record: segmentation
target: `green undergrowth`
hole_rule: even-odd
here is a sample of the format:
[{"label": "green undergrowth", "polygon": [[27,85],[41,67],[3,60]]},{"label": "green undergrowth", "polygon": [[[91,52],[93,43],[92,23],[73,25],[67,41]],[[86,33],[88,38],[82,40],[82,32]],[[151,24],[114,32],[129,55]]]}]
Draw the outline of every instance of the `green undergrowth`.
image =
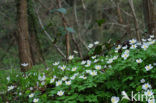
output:
[{"label": "green undergrowth", "polygon": [[[92,56],[90,60],[83,61],[77,62],[74,56],[70,56],[69,64],[65,64],[61,62],[56,61],[56,63],[48,62],[48,68],[45,69],[44,65],[38,65],[28,72],[25,75],[17,70],[0,71],[0,92],[1,90],[0,97],[0,102],[19,103],[30,103],[34,102],[43,103],[99,103],[110,103],[113,98],[116,97],[120,98],[120,100],[112,103],[127,103],[130,101],[126,100],[121,100],[122,97],[121,92],[124,91],[130,96],[132,91],[135,93],[144,93],[148,91],[146,90],[151,90],[153,94],[156,93],[156,82],[155,84],[156,76],[156,44],[150,43],[146,49],[143,46],[143,44],[133,48],[133,44],[132,43],[130,49],[123,49],[119,46],[115,49],[110,51],[106,56],[98,55]],[[146,88],[143,87],[147,84],[151,85]],[[145,99],[142,103],[146,103]]]}]

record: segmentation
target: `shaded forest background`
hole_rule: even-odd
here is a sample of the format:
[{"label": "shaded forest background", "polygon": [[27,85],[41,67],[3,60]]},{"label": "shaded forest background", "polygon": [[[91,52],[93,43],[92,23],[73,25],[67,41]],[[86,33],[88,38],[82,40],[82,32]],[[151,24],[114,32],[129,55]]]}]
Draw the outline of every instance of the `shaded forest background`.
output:
[{"label": "shaded forest background", "polygon": [[[77,56],[84,57],[86,56],[89,49],[88,44],[98,41],[104,44],[105,43],[111,42],[112,44],[118,42],[123,42],[129,39],[135,38],[140,39],[145,37],[149,34],[156,34],[156,13],[156,7],[155,9],[156,1],[154,0],[27,0],[27,9],[26,7],[27,12],[28,30],[30,50],[32,61],[32,65],[38,64],[42,63],[46,65],[46,63],[54,61],[64,60],[66,55],[68,56],[74,54],[77,50],[78,52]],[[24,5],[20,7],[20,3],[24,0],[0,0],[0,63],[0,69],[6,69],[17,68],[20,66],[19,51],[18,46],[22,41],[19,42],[19,26],[23,27],[22,21],[19,25],[20,18],[25,25],[25,22],[20,17],[21,8],[25,6]],[[65,49],[68,45],[67,40],[68,39],[70,40],[70,48]],[[67,49],[71,52],[68,53]],[[66,37],[68,34],[69,38]]]}]

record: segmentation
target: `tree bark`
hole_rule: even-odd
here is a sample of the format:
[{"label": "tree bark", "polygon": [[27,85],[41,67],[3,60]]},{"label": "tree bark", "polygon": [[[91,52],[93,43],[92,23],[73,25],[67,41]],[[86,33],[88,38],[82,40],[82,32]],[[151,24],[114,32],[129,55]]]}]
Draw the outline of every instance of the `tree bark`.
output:
[{"label": "tree bark", "polygon": [[134,7],[133,0],[129,0],[129,5],[131,9],[134,20],[135,30],[136,30],[137,40],[140,41],[141,41],[141,37],[139,33],[139,26],[137,20],[135,11]]},{"label": "tree bark", "polygon": [[[70,54],[70,36],[68,31],[67,30],[66,37],[66,56],[67,60]],[[64,14],[60,13],[60,15],[61,15],[64,27],[66,29],[68,25],[66,20],[64,16]],[[59,0],[57,0],[58,4],[58,7],[61,8],[62,6],[61,1]]]},{"label": "tree bark", "polygon": [[120,7],[118,2],[116,3],[117,9],[118,20],[120,24],[123,24],[123,21],[121,12]]},{"label": "tree bark", "polygon": [[[27,11],[27,0],[17,0],[17,15],[18,23],[17,21],[18,25],[18,42],[19,56],[20,60],[21,71],[24,72],[31,68],[32,66],[32,62],[30,50],[29,39],[28,26]],[[29,64],[25,66],[21,65],[22,64],[24,63]]]},{"label": "tree bark", "polygon": [[143,5],[144,15],[145,27],[147,30],[148,34],[155,34],[156,37],[156,16],[155,11],[156,13],[155,9],[154,5],[155,7],[154,3],[155,5],[154,0],[143,0]]},{"label": "tree bark", "polygon": [[43,62],[44,62],[44,57],[43,59],[42,51],[40,47],[40,43],[37,35],[38,31],[37,30],[37,16],[36,18],[35,13],[33,8],[33,4],[32,0],[28,0],[28,18],[29,30],[30,38],[29,40],[31,41],[29,41],[31,53],[33,62],[33,65]]}]

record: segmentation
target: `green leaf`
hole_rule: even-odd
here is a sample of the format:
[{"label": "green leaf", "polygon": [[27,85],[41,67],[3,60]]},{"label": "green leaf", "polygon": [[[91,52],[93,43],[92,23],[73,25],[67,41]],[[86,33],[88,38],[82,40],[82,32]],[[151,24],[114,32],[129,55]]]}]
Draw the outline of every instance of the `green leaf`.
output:
[{"label": "green leaf", "polygon": [[66,14],[67,12],[65,8],[60,8],[56,10],[61,13]]},{"label": "green leaf", "polygon": [[71,27],[67,27],[66,30],[71,33],[75,33],[75,30],[72,28]]},{"label": "green leaf", "polygon": [[63,13],[61,14],[66,14],[67,12],[65,8],[61,8],[57,9],[54,9],[50,11],[51,13],[58,12]]},{"label": "green leaf", "polygon": [[105,21],[105,19],[99,19],[101,20],[96,20],[97,23],[100,27]]}]

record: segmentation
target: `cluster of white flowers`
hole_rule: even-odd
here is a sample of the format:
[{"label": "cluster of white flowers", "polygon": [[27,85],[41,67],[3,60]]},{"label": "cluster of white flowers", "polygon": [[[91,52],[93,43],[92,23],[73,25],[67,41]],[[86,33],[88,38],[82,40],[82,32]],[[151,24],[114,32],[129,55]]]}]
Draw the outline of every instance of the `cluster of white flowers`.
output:
[{"label": "cluster of white flowers", "polygon": [[97,42],[94,42],[94,44],[89,44],[88,47],[90,49],[94,47],[94,45],[98,45],[99,43],[99,41],[95,41]]},{"label": "cluster of white flowers", "polygon": [[[61,65],[60,62],[55,62],[52,64],[54,68],[59,68],[60,71],[63,72],[68,70],[73,72],[70,73],[76,73],[73,75],[68,77],[67,75],[60,78],[54,76],[47,81],[51,84],[55,84],[55,86],[60,86],[66,84],[64,85],[71,86],[72,84],[74,79],[77,78],[84,79],[84,80],[88,78],[87,76],[93,76],[93,77],[99,74],[103,69],[108,68],[112,68],[113,65],[112,65],[115,60],[119,58],[118,53],[115,53],[115,56],[107,56],[106,59],[107,60],[98,58],[98,55],[92,56],[91,58],[93,59],[89,60],[82,60],[80,66],[70,67],[69,67],[65,65]],[[124,52],[122,53],[121,58],[123,58],[125,60],[129,57],[130,53],[130,52],[139,47],[140,47],[144,50],[148,50],[146,49],[151,45],[155,43],[155,40],[153,40],[153,36],[150,36],[150,38],[146,40],[147,39],[142,39],[143,42],[141,43],[139,42],[135,39],[133,39],[129,41],[130,45],[130,50],[129,50],[127,45],[123,46],[119,45],[115,48],[115,52],[117,52],[121,49],[123,49]],[[143,79],[139,82],[144,83],[141,88],[144,90],[144,94],[148,96],[150,96],[154,95],[151,85],[149,83],[145,83],[145,79]],[[42,85],[45,85],[46,83],[46,77],[44,73],[41,75],[40,73],[38,76],[38,80],[37,85],[38,87],[39,81],[40,81]],[[114,96],[111,98],[111,102],[114,103],[118,103],[120,99],[119,98],[119,97]],[[146,71],[151,71],[149,70],[153,69],[154,64],[150,64],[145,66]],[[90,49],[99,44],[99,41],[97,41],[92,44],[89,44],[88,47]],[[134,61],[139,65],[143,62],[144,58],[143,60],[140,58],[138,58]],[[65,93],[65,91],[61,90],[60,89],[57,93],[58,96],[63,96]],[[74,59],[74,55],[70,55],[68,58],[68,60],[72,60]],[[8,88],[8,92],[9,91],[15,88],[15,86],[9,86]],[[33,101],[34,103],[39,102],[39,98],[34,98]],[[33,93],[32,92],[29,96],[29,98],[31,98],[35,97],[35,94]],[[84,70],[86,72],[79,73],[80,68]],[[105,65],[99,64],[99,62],[103,62],[107,63]],[[23,63],[22,66],[28,66],[28,64],[27,63]],[[31,75],[32,74],[28,74],[27,76],[23,76],[23,77],[28,78],[29,75]],[[7,80],[10,81],[10,77],[7,77]],[[76,54],[79,52],[75,51],[73,52]],[[34,73],[33,75],[35,76],[38,75]],[[32,86],[30,90],[33,90]],[[149,103],[152,103],[152,101],[149,101]],[[133,50],[131,50],[132,48]],[[93,68],[92,66],[93,64]]]},{"label": "cluster of white flowers", "polygon": [[[149,98],[148,103],[155,103],[155,99],[153,98],[154,97],[154,94],[151,85],[149,83],[145,83],[142,85],[142,89],[144,90],[144,94],[145,96],[151,97],[151,98]],[[145,82],[145,80],[143,79],[141,80],[141,82]],[[151,99],[152,98],[152,99]]]},{"label": "cluster of white flowers", "polygon": [[[147,50],[150,45],[154,44],[156,40],[152,39],[154,38],[154,35],[151,35],[149,39],[148,37],[147,41],[146,39],[142,39],[142,43],[139,42],[135,39],[129,40],[130,46],[131,44],[130,49],[136,49],[139,45],[143,50]],[[142,89],[144,90],[144,94],[147,96],[152,96],[154,95],[151,85],[149,83],[145,83],[145,79],[141,79],[140,82],[145,84],[142,85]],[[122,47],[121,45],[118,45],[115,49],[116,54],[120,48],[121,49],[122,48],[124,50],[126,51],[120,56],[126,60],[128,58],[130,53],[128,49],[127,50],[128,46],[126,45]],[[119,101],[119,97],[114,96],[111,98],[111,102],[114,103],[118,103]],[[155,67],[154,63],[152,67],[152,65],[153,64],[150,64],[145,66],[146,71],[149,71],[154,68],[153,67],[154,65]],[[139,64],[140,64],[144,61],[140,58],[138,58],[137,60],[136,58],[136,62]],[[148,103],[155,103],[155,99],[151,99],[153,100],[148,100]],[[113,59],[108,59],[107,63],[110,64],[113,62]]]}]

